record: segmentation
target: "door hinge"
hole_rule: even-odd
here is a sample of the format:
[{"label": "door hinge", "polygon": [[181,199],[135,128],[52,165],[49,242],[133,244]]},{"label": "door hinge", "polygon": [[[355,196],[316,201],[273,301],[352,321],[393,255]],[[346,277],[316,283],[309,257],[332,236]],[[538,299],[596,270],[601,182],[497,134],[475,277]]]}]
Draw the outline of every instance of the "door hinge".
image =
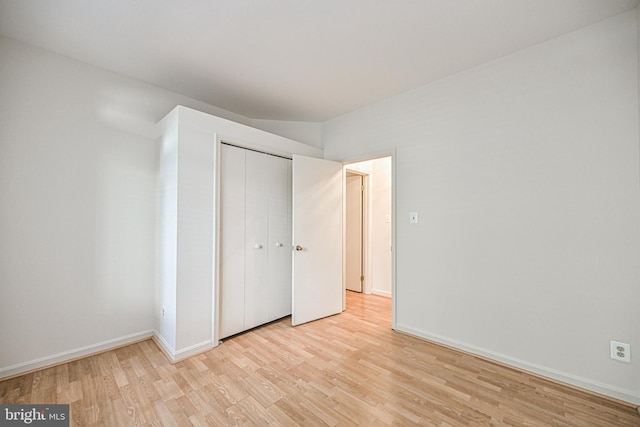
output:
[{"label": "door hinge", "polygon": [[360,281],[364,281],[364,276],[360,276]]}]

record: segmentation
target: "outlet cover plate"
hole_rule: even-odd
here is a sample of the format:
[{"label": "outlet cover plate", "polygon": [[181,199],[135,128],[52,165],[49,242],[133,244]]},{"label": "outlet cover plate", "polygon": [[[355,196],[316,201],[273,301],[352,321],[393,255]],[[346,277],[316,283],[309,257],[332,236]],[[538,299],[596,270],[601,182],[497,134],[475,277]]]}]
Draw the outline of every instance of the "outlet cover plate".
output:
[{"label": "outlet cover plate", "polygon": [[610,351],[611,351],[610,355],[612,359],[627,363],[630,363],[630,356],[631,358],[630,349],[630,344],[616,341],[610,341]]}]

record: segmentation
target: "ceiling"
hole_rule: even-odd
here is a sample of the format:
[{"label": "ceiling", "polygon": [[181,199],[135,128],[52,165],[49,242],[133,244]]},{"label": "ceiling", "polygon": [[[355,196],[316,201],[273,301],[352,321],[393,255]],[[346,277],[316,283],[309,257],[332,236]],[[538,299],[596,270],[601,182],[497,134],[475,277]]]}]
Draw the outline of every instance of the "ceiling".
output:
[{"label": "ceiling", "polygon": [[163,88],[254,119],[290,120],[319,122],[535,44],[636,7],[637,0],[181,0],[0,0],[0,34],[156,85]]}]

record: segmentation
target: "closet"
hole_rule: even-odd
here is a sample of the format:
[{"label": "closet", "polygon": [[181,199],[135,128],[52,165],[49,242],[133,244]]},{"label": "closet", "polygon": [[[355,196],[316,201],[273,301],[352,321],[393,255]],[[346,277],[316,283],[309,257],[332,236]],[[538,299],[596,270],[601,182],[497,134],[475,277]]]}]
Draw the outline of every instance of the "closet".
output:
[{"label": "closet", "polygon": [[237,147],[222,143],[220,158],[220,311],[219,338],[224,338],[291,314],[292,291],[291,286],[292,257],[291,248],[291,213],[292,163],[290,159]]}]

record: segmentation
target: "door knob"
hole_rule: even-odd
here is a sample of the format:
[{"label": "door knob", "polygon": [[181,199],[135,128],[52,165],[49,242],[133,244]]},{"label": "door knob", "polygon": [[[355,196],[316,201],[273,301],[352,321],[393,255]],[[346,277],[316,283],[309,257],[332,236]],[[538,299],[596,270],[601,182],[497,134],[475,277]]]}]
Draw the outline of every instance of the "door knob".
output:
[{"label": "door knob", "polygon": [[303,249],[303,247],[299,245],[296,245],[295,248],[296,251],[302,251]]},{"label": "door knob", "polygon": [[277,247],[283,247],[283,243],[279,242],[278,242],[274,245]]},{"label": "door knob", "polygon": [[262,245],[260,244],[255,244],[254,247],[256,249],[262,249]]}]

